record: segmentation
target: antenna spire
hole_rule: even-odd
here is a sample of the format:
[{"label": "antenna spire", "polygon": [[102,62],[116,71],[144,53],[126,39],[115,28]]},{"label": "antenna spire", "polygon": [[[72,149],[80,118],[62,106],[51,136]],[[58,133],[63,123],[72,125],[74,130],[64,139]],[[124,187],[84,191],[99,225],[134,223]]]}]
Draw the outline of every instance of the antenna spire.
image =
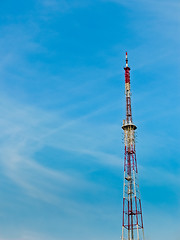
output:
[{"label": "antenna spire", "polygon": [[126,67],[128,67],[128,56],[126,51]]},{"label": "antenna spire", "polygon": [[128,123],[132,122],[131,104],[131,100],[130,85],[130,69],[128,65],[128,56],[126,51],[126,67],[124,68],[125,72],[125,86],[126,102],[126,122]]}]

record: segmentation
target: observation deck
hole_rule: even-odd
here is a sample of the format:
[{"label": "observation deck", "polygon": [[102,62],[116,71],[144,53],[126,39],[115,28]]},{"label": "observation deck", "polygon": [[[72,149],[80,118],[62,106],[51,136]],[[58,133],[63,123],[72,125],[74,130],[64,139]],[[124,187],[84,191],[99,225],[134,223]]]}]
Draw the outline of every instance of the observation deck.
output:
[{"label": "observation deck", "polygon": [[137,126],[131,122],[129,123],[127,123],[124,119],[123,122],[122,129],[125,130],[136,130],[137,128]]}]

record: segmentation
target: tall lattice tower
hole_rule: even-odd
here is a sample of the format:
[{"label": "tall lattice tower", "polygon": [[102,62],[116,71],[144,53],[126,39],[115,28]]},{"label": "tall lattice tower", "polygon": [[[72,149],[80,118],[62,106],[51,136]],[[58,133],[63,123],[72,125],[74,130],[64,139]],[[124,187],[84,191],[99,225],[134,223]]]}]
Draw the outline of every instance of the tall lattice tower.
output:
[{"label": "tall lattice tower", "polygon": [[128,57],[126,52],[126,67],[124,68],[125,72],[125,84],[126,106],[126,120],[123,120],[123,124],[122,128],[124,131],[124,142],[125,146],[124,165],[124,175],[123,198],[123,210],[122,233],[122,240],[144,240],[144,235],[143,222],[141,202],[139,187],[138,181],[137,176],[138,178],[138,171],[136,158],[135,141],[135,131],[137,128],[135,124],[133,124],[132,118],[131,103],[130,80],[130,69],[128,65]]}]

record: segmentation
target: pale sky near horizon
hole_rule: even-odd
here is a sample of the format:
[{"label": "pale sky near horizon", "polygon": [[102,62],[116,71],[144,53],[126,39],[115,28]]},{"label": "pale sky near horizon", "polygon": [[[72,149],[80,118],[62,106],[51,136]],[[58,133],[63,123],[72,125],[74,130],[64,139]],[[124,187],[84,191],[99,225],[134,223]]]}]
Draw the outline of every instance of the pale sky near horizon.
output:
[{"label": "pale sky near horizon", "polygon": [[180,83],[179,79],[180,47],[180,2],[176,0],[130,0],[31,0],[25,1],[1,0],[0,7],[0,174],[0,240],[110,240],[120,239],[122,219],[123,159],[123,136],[121,125],[125,115],[124,76],[125,54],[127,50],[131,69],[132,103],[133,122],[137,125],[137,156],[146,240],[180,240],[179,232],[180,220],[180,125]]}]

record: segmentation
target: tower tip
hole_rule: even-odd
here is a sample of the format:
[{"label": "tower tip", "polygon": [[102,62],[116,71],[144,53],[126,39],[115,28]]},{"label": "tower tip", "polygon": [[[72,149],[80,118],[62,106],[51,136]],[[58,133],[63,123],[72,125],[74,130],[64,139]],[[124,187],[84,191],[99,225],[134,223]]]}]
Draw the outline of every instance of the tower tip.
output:
[{"label": "tower tip", "polygon": [[128,56],[126,51],[126,67],[128,67]]}]

